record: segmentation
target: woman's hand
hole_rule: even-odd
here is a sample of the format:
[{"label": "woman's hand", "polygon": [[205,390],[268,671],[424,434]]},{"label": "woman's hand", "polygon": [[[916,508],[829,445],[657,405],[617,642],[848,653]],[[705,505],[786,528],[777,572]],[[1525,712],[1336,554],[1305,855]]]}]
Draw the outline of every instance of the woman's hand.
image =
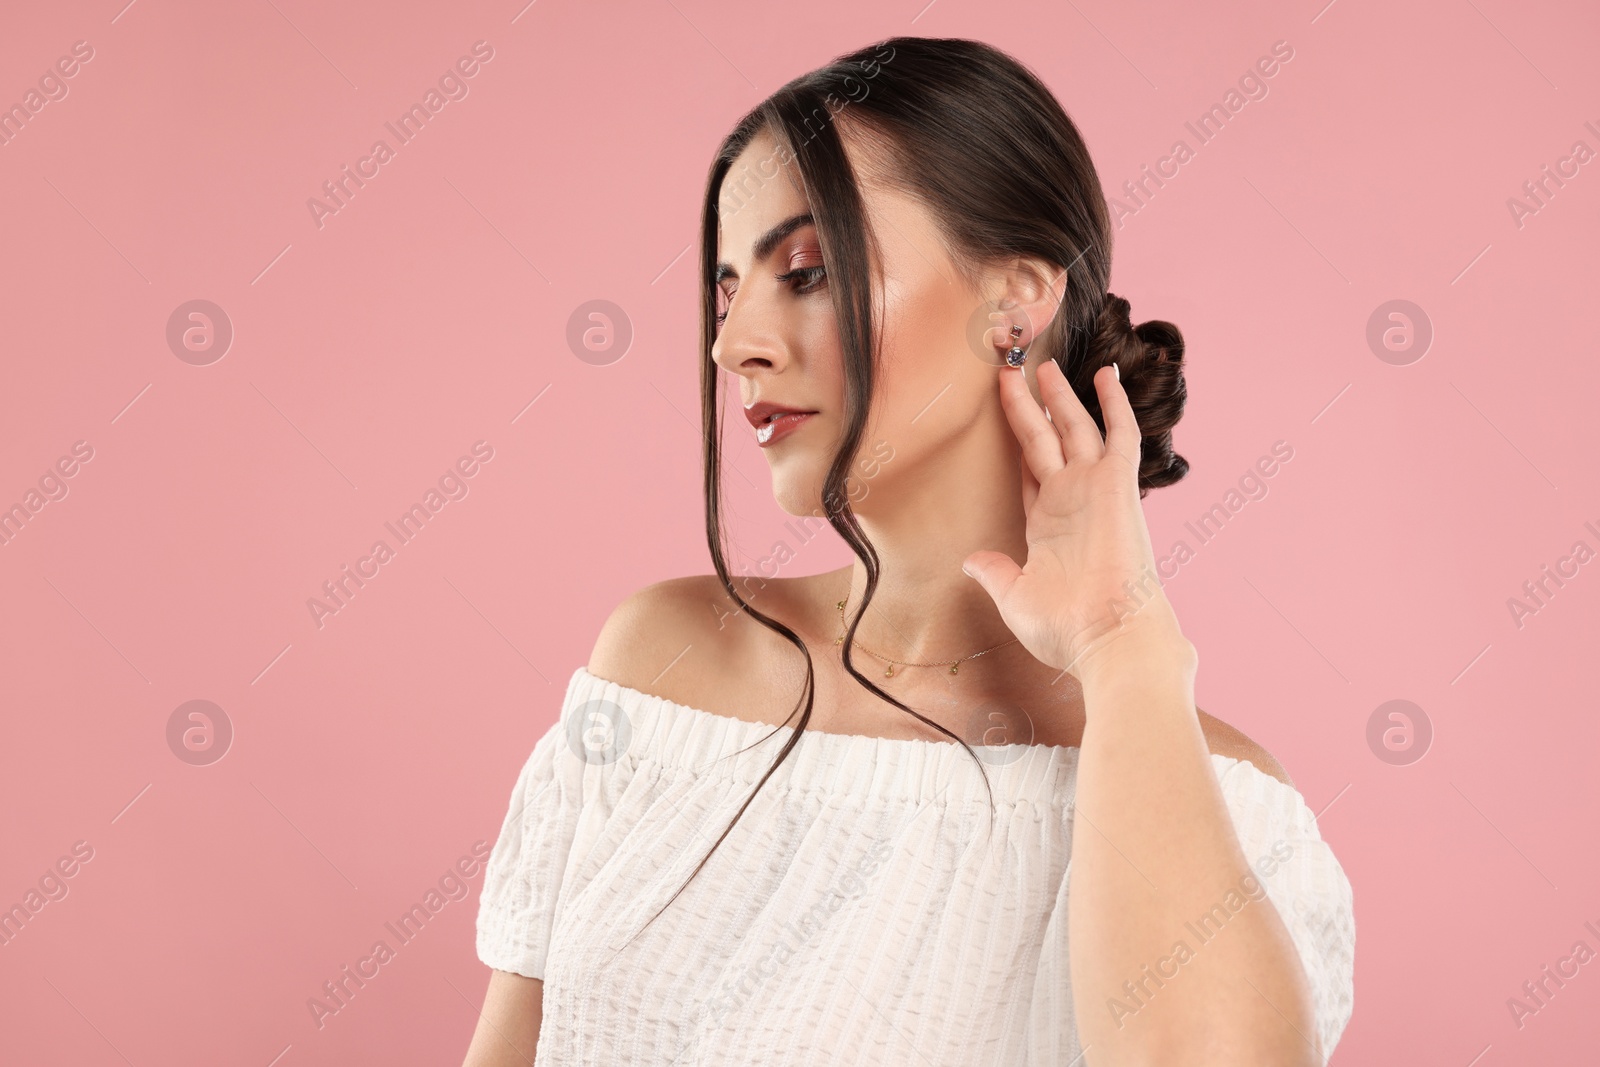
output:
[{"label": "woman's hand", "polygon": [[992,597],[1009,629],[1036,659],[1082,677],[1137,641],[1187,645],[1156,575],[1152,547],[1138,492],[1141,434],[1127,396],[1113,367],[1101,368],[1093,377],[1107,429],[1105,440],[1054,359],[1046,359],[1037,370],[1040,393],[1050,418],[1034,399],[1021,370],[1002,366],[999,385],[1003,408],[1020,444],[1028,558],[1022,567],[1004,553],[986,550],[970,554],[962,566]]}]

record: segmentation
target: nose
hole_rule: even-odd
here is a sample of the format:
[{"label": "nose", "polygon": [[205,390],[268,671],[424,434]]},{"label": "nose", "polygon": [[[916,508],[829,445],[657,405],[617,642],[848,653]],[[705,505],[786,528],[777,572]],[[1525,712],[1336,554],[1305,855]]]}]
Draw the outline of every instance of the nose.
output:
[{"label": "nose", "polygon": [[788,346],[772,312],[749,298],[755,294],[742,293],[729,309],[712,345],[712,358],[724,371],[750,378],[762,372],[781,372],[790,362]]}]

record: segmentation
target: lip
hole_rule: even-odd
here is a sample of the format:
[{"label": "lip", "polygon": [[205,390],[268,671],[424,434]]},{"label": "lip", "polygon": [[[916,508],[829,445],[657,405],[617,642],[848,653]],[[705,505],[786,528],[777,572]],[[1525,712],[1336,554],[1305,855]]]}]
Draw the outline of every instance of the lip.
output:
[{"label": "lip", "polygon": [[785,437],[811,418],[815,416],[817,412],[787,412],[776,415],[768,422],[756,427],[756,438],[758,446],[765,448]]},{"label": "lip", "polygon": [[785,437],[817,412],[810,410],[793,408],[767,401],[760,401],[744,409],[745,416],[755,430],[758,445],[765,447]]}]

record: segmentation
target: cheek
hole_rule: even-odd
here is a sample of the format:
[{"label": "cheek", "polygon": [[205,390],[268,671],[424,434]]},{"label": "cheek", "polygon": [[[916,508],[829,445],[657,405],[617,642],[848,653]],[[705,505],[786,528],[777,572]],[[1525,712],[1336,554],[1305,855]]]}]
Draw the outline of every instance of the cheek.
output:
[{"label": "cheek", "polygon": [[943,360],[938,329],[920,317],[916,307],[898,308],[891,306],[883,338],[881,357],[882,364],[875,403],[880,402],[885,415],[905,413],[905,417],[894,420],[901,424],[911,417],[936,394],[950,378],[942,369]]},{"label": "cheek", "polygon": [[878,436],[912,448],[970,428],[989,398],[998,404],[996,368],[985,364],[968,348],[962,328],[948,326],[949,314],[910,315],[900,320],[894,335],[885,338],[882,375],[874,396],[874,420]]},{"label": "cheek", "polygon": [[834,317],[831,312],[818,310],[815,314],[808,314],[797,324],[796,351],[803,354],[807,400],[819,407],[843,416],[843,354]]}]

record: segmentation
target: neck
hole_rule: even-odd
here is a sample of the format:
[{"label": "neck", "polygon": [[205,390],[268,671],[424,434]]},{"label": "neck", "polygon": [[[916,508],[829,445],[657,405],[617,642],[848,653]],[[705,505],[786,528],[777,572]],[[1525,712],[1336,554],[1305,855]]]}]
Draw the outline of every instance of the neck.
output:
[{"label": "neck", "polygon": [[[856,633],[856,645],[893,659],[918,663],[953,662],[1014,638],[988,593],[960,568],[967,555],[986,549],[1004,552],[1020,563],[1026,560],[1025,516],[1022,508],[1018,446],[1003,418],[998,427],[979,423],[937,462],[898,479],[892,488],[875,487],[856,510],[858,520],[877,551],[880,563],[879,581]],[[846,626],[861,606],[867,582],[867,569],[858,558],[851,565],[845,617]],[[838,612],[833,610],[833,633],[839,633]],[[835,601],[846,594],[839,588]]]}]

